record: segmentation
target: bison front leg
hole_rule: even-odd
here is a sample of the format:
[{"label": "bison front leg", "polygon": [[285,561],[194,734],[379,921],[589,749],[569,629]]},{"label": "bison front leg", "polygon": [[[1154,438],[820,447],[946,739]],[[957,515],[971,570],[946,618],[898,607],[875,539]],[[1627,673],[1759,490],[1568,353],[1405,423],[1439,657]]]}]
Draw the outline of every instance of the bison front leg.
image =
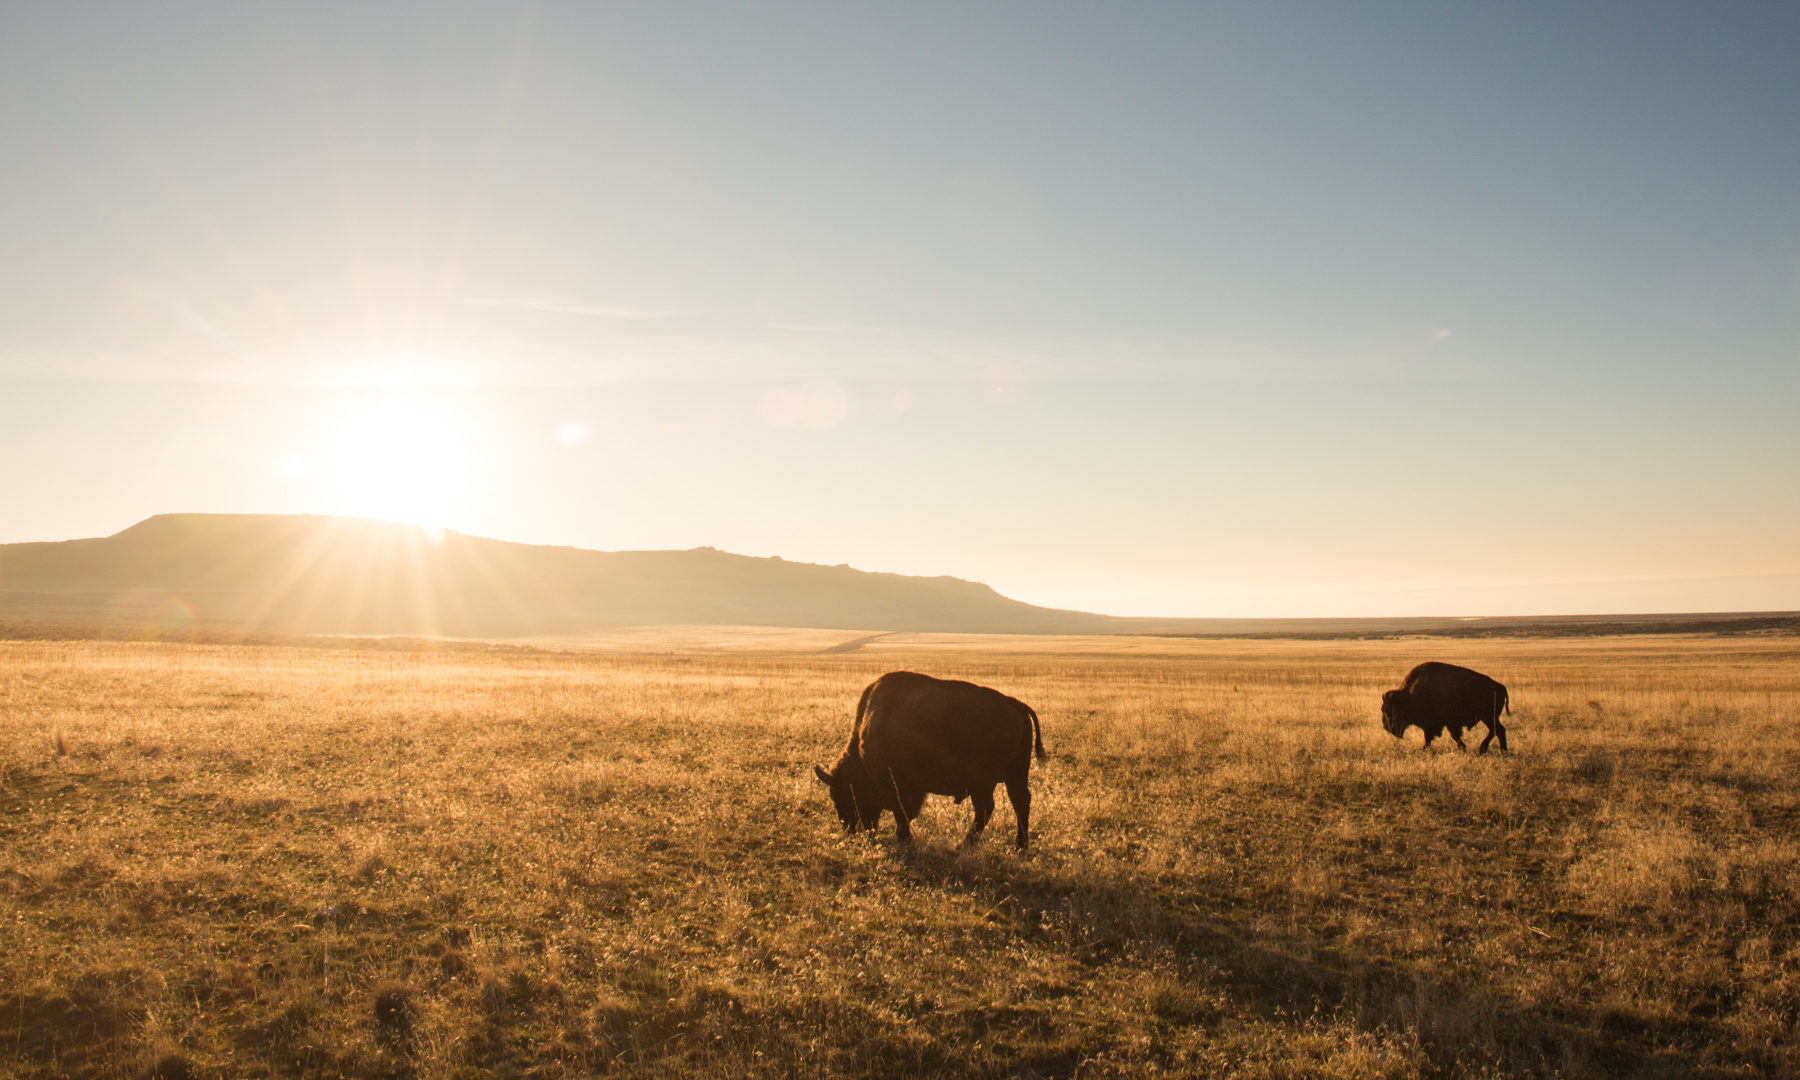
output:
[{"label": "bison front leg", "polygon": [[1462,729],[1457,727],[1449,727],[1447,732],[1455,743],[1459,751],[1467,752],[1466,744],[1462,736]]},{"label": "bison front leg", "polygon": [[896,808],[894,813],[897,839],[902,843],[910,843],[912,838],[911,821],[919,816],[926,793],[905,783],[895,781],[894,788],[896,799]]},{"label": "bison front leg", "polygon": [[1016,846],[1019,851],[1027,851],[1032,796],[1027,779],[1007,779],[1006,785],[1010,801],[1015,811],[1017,823]]},{"label": "bison front leg", "polygon": [[974,820],[963,841],[965,846],[976,844],[988,824],[995,808],[994,790],[991,786],[985,789],[977,787],[969,794],[974,813]]}]

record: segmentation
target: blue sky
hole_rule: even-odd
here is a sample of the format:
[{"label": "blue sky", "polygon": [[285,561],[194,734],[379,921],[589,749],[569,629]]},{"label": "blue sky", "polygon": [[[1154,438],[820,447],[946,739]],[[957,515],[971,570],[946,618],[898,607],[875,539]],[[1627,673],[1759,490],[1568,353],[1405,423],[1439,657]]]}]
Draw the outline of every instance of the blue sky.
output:
[{"label": "blue sky", "polygon": [[1133,614],[1308,615],[1800,608],[1800,376],[1799,13],[1789,6],[1065,5],[48,5],[0,3],[0,282],[1,541],[107,534],[158,511],[347,512],[430,519],[470,533],[608,549],[697,546],[982,580],[1027,601]]}]

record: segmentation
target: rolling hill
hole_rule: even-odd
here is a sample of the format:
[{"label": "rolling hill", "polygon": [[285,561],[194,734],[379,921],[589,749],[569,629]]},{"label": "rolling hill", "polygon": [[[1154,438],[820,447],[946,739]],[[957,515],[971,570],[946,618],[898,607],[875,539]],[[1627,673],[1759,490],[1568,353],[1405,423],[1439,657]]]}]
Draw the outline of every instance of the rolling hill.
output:
[{"label": "rolling hill", "polygon": [[1332,638],[1424,634],[1448,636],[1565,636],[1590,634],[1800,632],[1800,616],[1793,612],[1628,615],[1286,619],[1128,618],[1038,607],[1007,598],[986,585],[950,577],[917,577],[738,555],[711,549],[610,552],[515,543],[368,519],[301,515],[164,514],[103,538],[0,545],[0,636],[330,635],[510,639],[572,636],[631,626],[763,626],[886,632],[1017,634],[1123,634]]},{"label": "rolling hill", "polygon": [[293,515],[167,514],[150,518],[107,538],[0,545],[0,622],[113,626],[187,626],[274,633],[510,638],[577,633],[620,626],[669,624],[792,626],[887,631],[1039,633],[1104,633],[1115,629],[1109,617],[1037,607],[1003,597],[988,586],[950,577],[915,577],[730,554],[712,549],[609,552],[514,543],[367,519]]}]

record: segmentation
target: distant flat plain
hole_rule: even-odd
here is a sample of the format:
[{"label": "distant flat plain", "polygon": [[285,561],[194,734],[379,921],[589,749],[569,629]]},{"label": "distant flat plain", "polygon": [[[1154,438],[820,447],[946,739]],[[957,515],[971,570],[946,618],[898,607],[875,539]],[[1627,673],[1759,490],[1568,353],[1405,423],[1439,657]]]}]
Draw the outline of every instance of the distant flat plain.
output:
[{"label": "distant flat plain", "polygon": [[[1792,1075],[1800,1072],[1800,635],[1766,634],[1351,640],[995,637],[705,628],[633,631],[513,648],[0,640],[0,1073],[29,1077],[133,1076],[172,1056],[202,1076],[1203,1076]],[[1034,772],[1033,852],[1014,854],[1004,797],[987,845],[958,850],[970,808],[930,799],[914,850],[841,831],[809,769],[842,749],[857,693],[874,675],[901,667],[991,684],[1035,706],[1052,759]],[[1390,738],[1378,725],[1378,695],[1424,658],[1470,664],[1510,686],[1512,754],[1479,756]]]}]

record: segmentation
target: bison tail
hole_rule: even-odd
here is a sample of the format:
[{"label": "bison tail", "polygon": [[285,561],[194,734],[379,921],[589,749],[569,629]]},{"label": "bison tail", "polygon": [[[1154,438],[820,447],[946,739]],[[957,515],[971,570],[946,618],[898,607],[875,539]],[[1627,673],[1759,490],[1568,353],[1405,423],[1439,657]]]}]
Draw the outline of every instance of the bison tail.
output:
[{"label": "bison tail", "polygon": [[1500,707],[1498,712],[1510,715],[1509,700],[1509,693],[1503,686],[1498,693]]},{"label": "bison tail", "polygon": [[1025,707],[1032,721],[1033,728],[1035,756],[1038,762],[1043,763],[1047,756],[1041,738],[1041,723],[1035,711],[1028,706]]}]

